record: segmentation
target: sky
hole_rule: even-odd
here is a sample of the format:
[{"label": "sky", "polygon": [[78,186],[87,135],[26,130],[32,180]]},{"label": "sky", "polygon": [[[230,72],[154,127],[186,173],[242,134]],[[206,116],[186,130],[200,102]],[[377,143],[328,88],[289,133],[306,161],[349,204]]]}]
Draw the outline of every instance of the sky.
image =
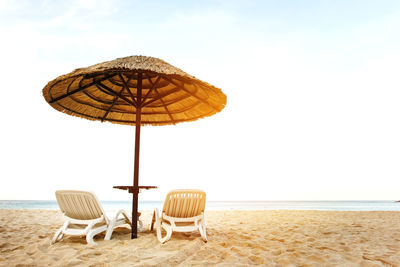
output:
[{"label": "sky", "polygon": [[140,185],[158,185],[156,190],[143,191],[139,196],[141,200],[163,200],[168,191],[177,188],[198,188],[206,191],[209,200],[400,200],[400,78],[400,1],[341,0],[331,1],[242,1],[238,0],[216,1],[97,1],[87,0],[65,1],[23,1],[0,0],[0,56],[1,86],[0,177],[0,199],[55,199],[54,192],[59,189],[93,190],[101,200],[131,200],[126,191],[112,189],[113,185],[132,185],[134,152],[134,127],[89,121],[58,112],[45,103],[41,90],[50,81],[75,69],[125,56],[138,55],[157,57],[223,90],[227,97],[227,105],[223,111],[211,117],[174,126],[146,126],[141,129]]}]

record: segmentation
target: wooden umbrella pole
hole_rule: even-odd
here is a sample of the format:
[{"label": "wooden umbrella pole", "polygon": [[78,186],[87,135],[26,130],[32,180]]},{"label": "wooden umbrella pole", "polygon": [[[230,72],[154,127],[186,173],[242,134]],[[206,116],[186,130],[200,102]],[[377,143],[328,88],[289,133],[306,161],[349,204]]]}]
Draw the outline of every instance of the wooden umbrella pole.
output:
[{"label": "wooden umbrella pole", "polygon": [[139,182],[139,162],[140,140],[141,117],[142,87],[142,73],[138,72],[137,89],[137,100],[136,115],[135,138],[135,153],[134,170],[133,189],[132,212],[132,224],[131,239],[137,238],[137,232],[138,210],[138,204]]}]

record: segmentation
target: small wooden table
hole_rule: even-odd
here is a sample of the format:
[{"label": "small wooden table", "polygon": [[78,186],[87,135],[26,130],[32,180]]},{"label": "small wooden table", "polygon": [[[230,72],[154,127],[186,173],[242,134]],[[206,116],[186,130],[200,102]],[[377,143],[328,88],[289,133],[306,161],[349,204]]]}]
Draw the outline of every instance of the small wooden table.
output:
[{"label": "small wooden table", "polygon": [[129,193],[134,193],[135,189],[139,192],[142,189],[147,189],[145,190],[154,189],[159,188],[156,186],[140,186],[136,187],[132,186],[113,186],[113,188],[123,190],[128,190]]}]

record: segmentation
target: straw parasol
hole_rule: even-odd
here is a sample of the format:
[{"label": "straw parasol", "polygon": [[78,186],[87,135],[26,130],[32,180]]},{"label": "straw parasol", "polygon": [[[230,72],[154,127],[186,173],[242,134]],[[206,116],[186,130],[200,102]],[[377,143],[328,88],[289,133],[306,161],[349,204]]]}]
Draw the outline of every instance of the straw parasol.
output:
[{"label": "straw parasol", "polygon": [[139,164],[140,130],[141,125],[170,125],[188,121],[192,121],[215,114],[223,109],[226,103],[226,95],[219,89],[190,75],[179,69],[157,58],[142,56],[130,56],[101,63],[84,68],[77,69],[68,74],[60,76],[47,84],[43,90],[44,99],[55,109],[67,114],[92,120],[97,120],[120,124],[135,125],[135,153],[133,186],[126,186],[133,195],[132,206],[132,238],[137,238],[137,209],[139,188]]}]

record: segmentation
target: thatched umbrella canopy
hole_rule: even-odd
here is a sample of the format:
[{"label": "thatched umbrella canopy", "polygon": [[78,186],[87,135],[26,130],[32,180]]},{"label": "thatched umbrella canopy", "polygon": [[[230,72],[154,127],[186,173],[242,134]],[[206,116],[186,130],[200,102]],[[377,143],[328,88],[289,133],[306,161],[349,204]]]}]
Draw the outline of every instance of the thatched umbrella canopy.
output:
[{"label": "thatched umbrella canopy", "polygon": [[[43,90],[43,95],[48,103],[57,110],[71,115],[93,120],[108,121],[114,123],[136,125],[136,111],[141,108],[141,116],[140,120],[142,125],[166,125],[195,120],[212,115],[222,110],[226,103],[226,96],[221,90],[188,74],[177,68],[157,58],[141,56],[131,56],[101,63],[85,68],[77,69],[68,74],[63,75],[48,83]],[[141,85],[141,93],[137,89]]]},{"label": "thatched umbrella canopy", "polygon": [[175,67],[157,58],[141,56],[131,56],[97,64],[89,67],[77,69],[68,74],[60,76],[47,84],[43,90],[44,99],[55,109],[67,114],[92,120],[108,121],[112,123],[132,125],[136,125],[135,156],[134,179],[133,186],[128,189],[134,194],[132,217],[132,238],[136,237],[137,228],[137,204],[139,188],[138,182],[139,162],[140,125],[166,125],[195,120],[215,114],[223,109],[226,103],[226,95],[219,89],[190,75]]}]

